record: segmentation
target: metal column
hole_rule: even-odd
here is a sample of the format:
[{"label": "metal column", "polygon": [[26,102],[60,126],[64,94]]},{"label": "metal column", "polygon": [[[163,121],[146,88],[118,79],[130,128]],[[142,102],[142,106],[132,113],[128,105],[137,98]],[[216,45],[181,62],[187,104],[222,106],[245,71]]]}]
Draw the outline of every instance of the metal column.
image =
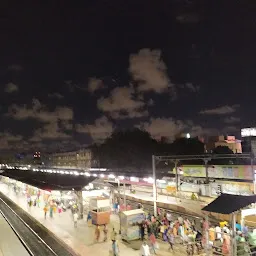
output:
[{"label": "metal column", "polygon": [[154,211],[154,216],[157,216],[157,193],[156,178],[156,174],[155,161],[155,157],[156,156],[152,155],[152,163],[153,179],[153,195]]},{"label": "metal column", "polygon": [[209,227],[210,229],[209,223],[209,219],[208,215],[205,216],[205,220],[206,222],[208,227],[206,231],[205,229],[205,240],[206,238],[205,252],[206,256],[212,255],[210,253],[209,237]]},{"label": "metal column", "polygon": [[127,210],[126,199],[126,185],[124,182],[123,186],[124,194],[124,200],[125,212]]},{"label": "metal column", "polygon": [[252,152],[251,156],[251,160],[250,158],[251,162],[251,170],[253,177],[253,189],[255,195],[256,193],[256,188],[255,184],[256,186],[255,182],[256,184],[255,178],[254,163],[254,156]]},{"label": "metal column", "polygon": [[179,190],[179,181],[178,166],[178,161],[173,162],[175,163],[175,171],[176,185],[176,192],[180,191]]},{"label": "metal column", "polygon": [[231,236],[232,234],[231,241],[232,241],[231,246],[232,247],[231,250],[231,255],[237,256],[235,255],[237,255],[237,251],[236,236],[236,213],[232,213],[232,232]]}]

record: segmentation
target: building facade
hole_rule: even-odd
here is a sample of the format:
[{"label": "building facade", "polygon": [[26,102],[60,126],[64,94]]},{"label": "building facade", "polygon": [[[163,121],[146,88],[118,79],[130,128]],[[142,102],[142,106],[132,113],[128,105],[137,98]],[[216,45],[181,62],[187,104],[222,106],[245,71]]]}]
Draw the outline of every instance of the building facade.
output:
[{"label": "building facade", "polygon": [[55,153],[50,156],[50,164],[55,167],[71,168],[80,169],[86,169],[88,170],[93,167],[98,167],[98,161],[93,158],[92,150],[88,149],[79,149],[81,150],[67,152]]},{"label": "building facade", "polygon": [[242,149],[241,140],[236,139],[235,136],[225,136],[221,135],[223,136],[215,136],[209,137],[208,141],[206,144],[206,148],[207,152],[212,152],[215,148],[219,146],[223,146],[227,147],[235,153],[242,153]]},{"label": "building facade", "polygon": [[255,156],[256,154],[256,127],[251,127],[253,128],[245,128],[241,129],[242,144],[243,152],[246,153],[250,153],[252,152]]}]

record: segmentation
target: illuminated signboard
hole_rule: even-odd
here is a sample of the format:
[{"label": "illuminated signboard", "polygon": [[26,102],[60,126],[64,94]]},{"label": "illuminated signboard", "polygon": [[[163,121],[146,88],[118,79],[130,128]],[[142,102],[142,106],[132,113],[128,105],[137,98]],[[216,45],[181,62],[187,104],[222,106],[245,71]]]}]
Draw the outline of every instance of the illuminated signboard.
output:
[{"label": "illuminated signboard", "polygon": [[241,136],[244,137],[256,136],[256,128],[245,128],[241,129]]}]

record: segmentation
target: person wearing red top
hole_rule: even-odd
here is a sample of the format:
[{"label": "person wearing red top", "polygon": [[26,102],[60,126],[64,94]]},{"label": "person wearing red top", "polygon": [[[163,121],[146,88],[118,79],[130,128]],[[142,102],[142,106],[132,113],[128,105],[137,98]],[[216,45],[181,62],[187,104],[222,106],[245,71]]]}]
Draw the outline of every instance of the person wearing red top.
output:
[{"label": "person wearing red top", "polygon": [[156,238],[154,234],[152,232],[149,238],[153,253],[156,254]]}]

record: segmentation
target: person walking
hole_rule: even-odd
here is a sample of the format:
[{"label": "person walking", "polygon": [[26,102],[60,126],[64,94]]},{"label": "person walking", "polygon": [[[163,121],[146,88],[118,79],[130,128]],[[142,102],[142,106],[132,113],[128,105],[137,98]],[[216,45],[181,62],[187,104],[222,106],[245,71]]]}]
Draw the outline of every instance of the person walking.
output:
[{"label": "person walking", "polygon": [[110,236],[113,243],[115,240],[116,242],[117,234],[115,230],[115,228],[113,228],[113,229]]},{"label": "person walking", "polygon": [[119,254],[119,247],[118,242],[116,239],[112,244],[112,248],[113,254],[114,256],[118,256]]},{"label": "person walking", "polygon": [[155,233],[151,233],[150,237],[149,238],[152,250],[152,251],[156,256],[157,243],[156,238],[154,234]]},{"label": "person walking", "polygon": [[150,256],[150,249],[147,243],[145,242],[147,241],[144,241],[141,246],[140,251],[141,256]]},{"label": "person walking", "polygon": [[144,226],[144,222],[143,222],[139,224],[140,232],[141,239],[143,242],[145,233]]},{"label": "person walking", "polygon": [[77,228],[78,215],[76,211],[73,215],[74,225],[75,228]]},{"label": "person walking", "polygon": [[98,224],[95,229],[95,241],[98,242],[99,242],[100,236],[100,228]]},{"label": "person walking", "polygon": [[174,240],[174,236],[173,231],[172,229],[169,229],[167,233],[168,242],[170,246],[168,250],[172,249],[171,250],[173,251]]},{"label": "person walking", "polygon": [[108,229],[106,224],[104,224],[103,230],[104,236],[104,240],[102,241],[106,242],[108,237]]}]

